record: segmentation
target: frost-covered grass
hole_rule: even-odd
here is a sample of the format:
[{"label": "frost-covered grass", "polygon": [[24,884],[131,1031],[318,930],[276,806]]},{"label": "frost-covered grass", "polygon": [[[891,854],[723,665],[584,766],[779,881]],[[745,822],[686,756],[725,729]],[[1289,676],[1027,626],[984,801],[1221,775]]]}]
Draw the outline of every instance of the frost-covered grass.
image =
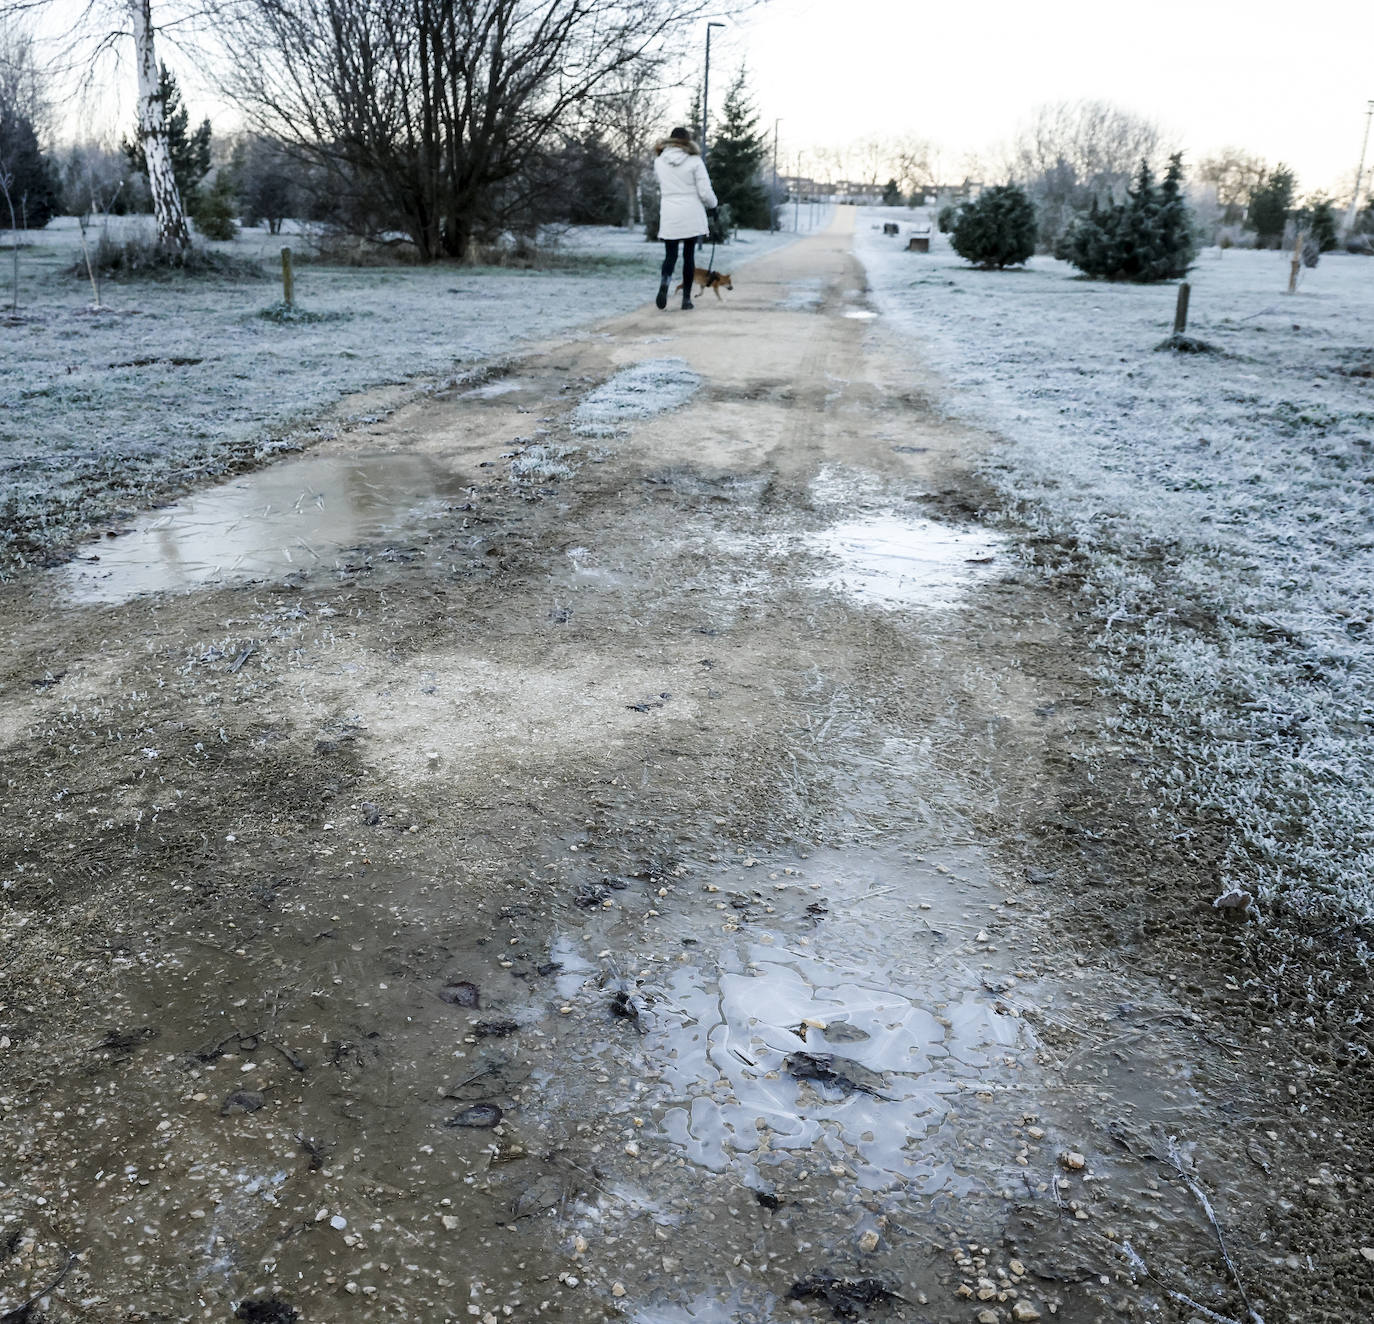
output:
[{"label": "frost-covered grass", "polygon": [[590,437],[614,436],[621,424],[680,407],[698,388],[701,380],[683,358],[644,359],[621,371],[585,396],[574,411],[575,428],[579,435]]},{"label": "frost-covered grass", "polygon": [[[298,446],[328,408],[354,392],[437,383],[528,340],[562,336],[649,299],[662,249],[634,233],[598,227],[546,236],[543,269],[331,265],[315,259],[296,266],[296,313],[283,313],[277,263],[283,243],[308,256],[307,236],[250,230],[213,250],[260,263],[263,275],[234,277],[160,275],[103,281],[101,311],[93,313],[91,284],[71,271],[82,253],[76,220],[64,218],[22,237],[19,319],[0,318],[0,567],[43,557],[101,521],[124,517],[196,481],[231,470],[273,451]],[[788,237],[745,233],[734,247],[743,256],[765,251]],[[111,218],[111,239],[137,236],[145,220]],[[9,255],[0,251],[0,275],[9,278]]]},{"label": "frost-covered grass", "polygon": [[[1154,350],[1170,331],[1176,286],[1138,287],[1083,281],[1065,264],[1037,257],[1026,271],[980,273],[959,262],[939,235],[929,257],[903,252],[911,212],[860,212],[858,245],[880,310],[915,337],[954,388],[951,407],[1006,439],[987,462],[987,475],[1003,494],[1006,517],[1062,567],[1085,573],[1082,598],[1097,616],[1096,653],[1106,691],[1116,698],[1118,735],[1147,750],[1158,811],[1182,823],[1220,825],[1229,839],[1221,885],[1253,892],[1270,919],[1309,936],[1337,928],[1365,945],[1374,911],[1374,360],[1374,260],[1331,254],[1287,297],[1288,257],[1252,251],[1203,251],[1194,270],[1190,332],[1221,352],[1184,355]],[[901,239],[885,238],[869,226],[886,218],[904,224]]]}]

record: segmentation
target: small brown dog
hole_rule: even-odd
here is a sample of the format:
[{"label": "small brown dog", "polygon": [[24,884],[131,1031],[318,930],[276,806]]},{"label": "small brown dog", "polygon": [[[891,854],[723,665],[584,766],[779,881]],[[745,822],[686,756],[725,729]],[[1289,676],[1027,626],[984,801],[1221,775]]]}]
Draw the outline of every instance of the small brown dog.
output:
[{"label": "small brown dog", "polygon": [[[693,278],[695,292],[698,297],[707,289],[711,289],[719,300],[723,300],[721,289],[734,290],[730,273],[710,271],[696,268]],[[675,292],[684,290],[685,281],[677,286]]]}]

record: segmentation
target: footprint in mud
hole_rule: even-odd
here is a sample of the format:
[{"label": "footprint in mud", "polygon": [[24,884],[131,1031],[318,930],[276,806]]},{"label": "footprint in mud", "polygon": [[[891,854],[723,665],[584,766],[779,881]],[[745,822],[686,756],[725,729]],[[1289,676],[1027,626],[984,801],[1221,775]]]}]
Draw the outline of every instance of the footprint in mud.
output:
[{"label": "footprint in mud", "polygon": [[439,991],[438,996],[445,1003],[462,1008],[475,1009],[480,1006],[480,992],[477,985],[468,981],[462,981],[447,985]]},{"label": "footprint in mud", "polygon": [[492,1104],[476,1104],[465,1109],[445,1122],[445,1126],[452,1128],[490,1129],[499,1125],[503,1118],[503,1111],[499,1106]]},{"label": "footprint in mud", "polygon": [[277,1298],[273,1298],[247,1299],[241,1301],[235,1312],[235,1319],[253,1324],[296,1324],[300,1317],[298,1310]]}]

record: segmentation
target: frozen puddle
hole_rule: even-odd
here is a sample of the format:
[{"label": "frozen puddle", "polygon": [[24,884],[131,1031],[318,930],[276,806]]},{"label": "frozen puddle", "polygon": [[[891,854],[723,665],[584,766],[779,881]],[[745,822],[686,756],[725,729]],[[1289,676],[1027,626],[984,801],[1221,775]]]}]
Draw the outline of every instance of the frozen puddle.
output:
[{"label": "frozen puddle", "polygon": [[502,377],[462,392],[460,399],[491,399],[520,391],[528,384],[519,378]]},{"label": "frozen puddle", "polygon": [[819,277],[789,283],[788,293],[780,304],[781,308],[788,311],[811,311],[819,307],[822,301],[822,283]]},{"label": "frozen puddle", "polygon": [[[976,853],[963,851],[903,864],[822,853],[780,891],[755,879],[721,880],[718,922],[678,932],[690,945],[663,977],[635,989],[650,1096],[660,1136],[688,1161],[713,1173],[730,1171],[746,1187],[766,1193],[806,1172],[843,1164],[862,1189],[901,1197],[967,1193],[975,1182],[941,1131],[968,1091],[1018,1090],[1022,1063],[1032,1058],[1036,1039],[1016,1007],[1021,991],[970,911],[986,894],[986,867]],[[561,968],[558,993],[569,1000],[593,988],[594,955],[566,936],[552,953]]]},{"label": "frozen puddle", "polygon": [[131,531],[87,545],[82,556],[57,571],[67,600],[82,604],[121,602],[145,593],[187,591],[217,583],[243,582],[337,562],[342,551],[374,539],[414,530],[417,520],[444,504],[439,492],[451,479],[434,464],[415,456],[388,455],[356,458],[304,457],[277,463],[213,487],[143,517]]},{"label": "frozen puddle", "polygon": [[905,520],[892,516],[882,516],[843,523],[809,536],[806,545],[826,561],[816,581],[828,589],[861,604],[892,608],[953,606],[976,581],[994,568],[1003,541],[982,531],[958,529],[929,520]]}]

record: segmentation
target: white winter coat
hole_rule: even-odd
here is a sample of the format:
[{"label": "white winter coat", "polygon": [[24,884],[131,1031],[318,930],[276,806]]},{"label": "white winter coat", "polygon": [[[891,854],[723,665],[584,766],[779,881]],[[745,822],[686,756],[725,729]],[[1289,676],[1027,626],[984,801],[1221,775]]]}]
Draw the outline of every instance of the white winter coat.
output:
[{"label": "white winter coat", "polygon": [[701,156],[677,146],[668,146],[660,153],[653,165],[661,196],[659,232],[660,239],[685,239],[705,235],[709,229],[705,209],[718,204]]}]

